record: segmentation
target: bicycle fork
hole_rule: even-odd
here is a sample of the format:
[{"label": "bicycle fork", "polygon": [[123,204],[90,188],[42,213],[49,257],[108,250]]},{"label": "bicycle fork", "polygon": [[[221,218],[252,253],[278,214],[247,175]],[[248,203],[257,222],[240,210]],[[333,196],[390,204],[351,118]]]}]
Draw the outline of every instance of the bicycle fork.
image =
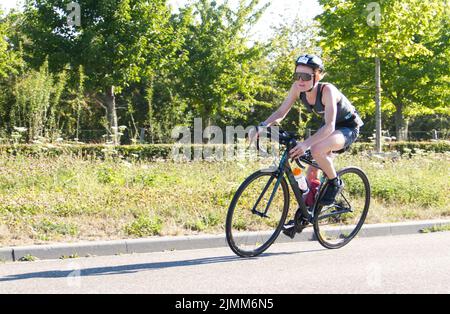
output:
[{"label": "bicycle fork", "polygon": [[[252,213],[259,216],[263,218],[270,218],[267,214],[271,204],[280,185],[283,178],[283,176],[287,163],[287,153],[285,153],[282,158],[278,169],[274,174],[269,180],[260,196],[257,201],[252,210]],[[264,196],[272,183],[277,176],[277,181],[267,204],[264,212],[260,212],[256,209]]]}]

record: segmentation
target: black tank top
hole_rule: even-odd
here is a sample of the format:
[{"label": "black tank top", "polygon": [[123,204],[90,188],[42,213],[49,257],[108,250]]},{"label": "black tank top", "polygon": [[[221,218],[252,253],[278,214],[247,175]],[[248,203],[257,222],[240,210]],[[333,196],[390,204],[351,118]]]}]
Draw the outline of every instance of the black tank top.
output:
[{"label": "black tank top", "polygon": [[[336,127],[360,127],[364,125],[356,109],[346,97],[339,91],[340,100],[337,104]],[[325,112],[325,107],[322,101],[323,89],[326,85],[332,85],[328,83],[318,83],[318,90],[316,99],[316,103],[311,106],[307,100],[306,93],[301,93],[300,98],[307,109],[309,113],[314,113],[318,115],[322,118],[324,118]]]}]

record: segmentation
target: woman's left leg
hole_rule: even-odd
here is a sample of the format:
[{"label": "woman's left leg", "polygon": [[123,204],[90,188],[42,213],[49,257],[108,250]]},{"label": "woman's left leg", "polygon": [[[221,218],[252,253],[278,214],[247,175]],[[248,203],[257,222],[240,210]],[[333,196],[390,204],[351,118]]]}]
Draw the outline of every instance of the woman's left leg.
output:
[{"label": "woman's left leg", "polygon": [[334,133],[323,141],[315,145],[311,148],[311,152],[314,158],[317,162],[325,174],[328,178],[329,184],[324,194],[321,198],[320,203],[321,205],[326,206],[333,204],[337,195],[342,188],[342,181],[338,179],[336,171],[333,162],[333,151],[338,151],[342,150],[345,146],[345,138],[344,134],[340,131],[336,130]]},{"label": "woman's left leg", "polygon": [[342,150],[345,146],[345,138],[342,132],[337,129],[334,133],[324,140],[311,147],[311,152],[313,157],[327,177],[331,180],[336,179],[337,175],[333,162],[332,152]]}]

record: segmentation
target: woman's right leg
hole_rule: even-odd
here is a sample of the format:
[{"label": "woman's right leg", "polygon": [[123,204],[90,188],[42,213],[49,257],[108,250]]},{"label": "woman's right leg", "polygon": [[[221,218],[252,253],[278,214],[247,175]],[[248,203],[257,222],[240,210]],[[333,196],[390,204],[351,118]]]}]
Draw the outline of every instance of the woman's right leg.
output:
[{"label": "woman's right leg", "polygon": [[312,182],[314,180],[319,180],[319,170],[317,168],[310,166],[309,166],[307,171],[307,175],[306,175],[308,182]]}]

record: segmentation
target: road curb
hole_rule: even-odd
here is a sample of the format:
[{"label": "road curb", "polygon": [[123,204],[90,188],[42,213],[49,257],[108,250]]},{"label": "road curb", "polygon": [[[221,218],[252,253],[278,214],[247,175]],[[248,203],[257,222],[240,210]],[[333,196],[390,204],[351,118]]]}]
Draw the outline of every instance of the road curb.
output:
[{"label": "road curb", "polygon": [[[226,247],[227,243],[224,235],[202,235],[200,236],[166,237],[144,239],[111,241],[93,242],[70,244],[57,244],[47,245],[0,248],[0,261],[18,261],[27,256],[32,256],[42,260],[76,257],[97,256],[107,256],[125,254],[158,252],[180,250],[188,250],[214,248]],[[420,233],[423,229],[441,226],[450,224],[450,220],[432,220],[430,221],[423,221],[402,223],[365,225],[358,235],[360,238],[414,234]],[[281,234],[276,243],[283,243],[302,242],[316,240],[312,229],[307,229],[293,240]],[[253,237],[254,233],[241,234],[244,237]]]},{"label": "road curb", "polygon": [[7,248],[0,248],[0,262],[9,262],[14,261],[13,250],[13,248],[5,247]]}]

